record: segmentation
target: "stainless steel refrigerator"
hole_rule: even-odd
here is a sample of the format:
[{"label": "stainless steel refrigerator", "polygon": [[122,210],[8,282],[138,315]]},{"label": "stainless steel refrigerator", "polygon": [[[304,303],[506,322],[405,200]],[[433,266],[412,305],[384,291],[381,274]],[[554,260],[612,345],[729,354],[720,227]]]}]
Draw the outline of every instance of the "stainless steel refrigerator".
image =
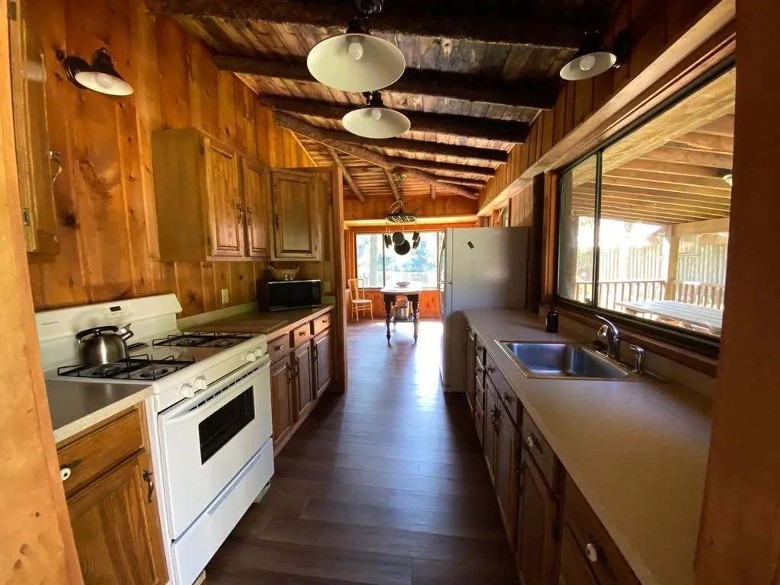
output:
[{"label": "stainless steel refrigerator", "polygon": [[441,318],[443,323],[441,377],[445,391],[465,392],[465,353],[466,343],[464,310],[479,308],[524,308],[526,300],[528,249],[530,232],[529,228],[511,227],[490,228],[446,229],[440,252],[439,263],[439,285]]}]

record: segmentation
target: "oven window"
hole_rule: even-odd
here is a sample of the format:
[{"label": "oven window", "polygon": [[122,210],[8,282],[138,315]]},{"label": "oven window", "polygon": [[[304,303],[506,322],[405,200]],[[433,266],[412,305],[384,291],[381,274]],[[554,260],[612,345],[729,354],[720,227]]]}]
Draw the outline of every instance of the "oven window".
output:
[{"label": "oven window", "polygon": [[253,396],[253,387],[249,387],[245,392],[230,401],[199,424],[199,433],[201,456],[201,462],[204,463],[216,453],[246,426],[254,419],[255,415]]}]

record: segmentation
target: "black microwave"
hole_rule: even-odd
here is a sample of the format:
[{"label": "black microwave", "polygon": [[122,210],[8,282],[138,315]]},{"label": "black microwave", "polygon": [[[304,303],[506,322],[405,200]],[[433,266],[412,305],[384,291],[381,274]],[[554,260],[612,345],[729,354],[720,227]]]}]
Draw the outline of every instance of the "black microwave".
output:
[{"label": "black microwave", "polygon": [[321,280],[281,280],[277,281],[267,280],[260,280],[258,284],[258,298],[260,308],[267,311],[278,311],[322,306],[322,291]]}]

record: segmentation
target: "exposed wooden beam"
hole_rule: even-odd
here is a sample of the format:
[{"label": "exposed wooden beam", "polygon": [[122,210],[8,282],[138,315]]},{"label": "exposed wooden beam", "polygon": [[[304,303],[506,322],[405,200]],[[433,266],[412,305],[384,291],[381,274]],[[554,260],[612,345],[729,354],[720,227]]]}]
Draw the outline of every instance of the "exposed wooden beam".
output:
[{"label": "exposed wooden beam", "polygon": [[327,145],[326,147],[331,157],[335,163],[341,170],[345,180],[355,195],[361,202],[365,202],[365,198],[349,171],[334,149]]},{"label": "exposed wooden beam", "polygon": [[729,136],[733,137],[735,133],[734,128],[734,114],[730,115],[726,115],[715,121],[709,123],[699,128],[698,132],[713,134],[724,136]]},{"label": "exposed wooden beam", "polygon": [[[273,115],[278,125],[347,154],[365,160],[382,168],[397,172],[401,172],[429,183],[433,182],[438,183],[440,179],[422,170],[406,168],[399,169],[381,154],[359,145],[342,142],[332,134],[340,135],[349,133],[334,133],[312,125],[288,114],[277,112]],[[473,191],[458,185],[442,184],[441,189],[472,199],[479,198]]]},{"label": "exposed wooden beam", "polygon": [[714,220],[710,220],[693,223],[684,224],[673,228],[673,232],[674,236],[678,236],[700,234],[707,234],[714,233],[729,232],[730,218],[727,217]]},{"label": "exposed wooden beam", "polygon": [[432,183],[430,186],[430,195],[431,199],[435,200],[436,198],[437,193],[436,192],[436,188],[435,184]]},{"label": "exposed wooden beam", "polygon": [[[411,129],[415,131],[428,132],[515,143],[523,143],[528,136],[529,128],[528,123],[445,114],[421,112],[409,110],[395,109],[408,117],[411,123]],[[347,104],[271,95],[263,95],[260,100],[271,109],[333,120],[341,120],[344,115],[358,107],[354,104]]]},{"label": "exposed wooden beam", "polygon": [[728,184],[719,176],[690,176],[660,172],[653,172],[623,167],[618,169],[614,169],[604,176],[632,179],[640,179],[644,181],[653,182],[662,185],[684,185],[704,187],[726,190],[730,190]]},{"label": "exposed wooden beam", "polygon": [[609,187],[632,187],[640,190],[655,191],[659,191],[665,193],[701,195],[728,200],[731,198],[731,190],[724,180],[723,187],[707,187],[690,184],[677,184],[663,183],[641,179],[619,177],[608,174],[602,177],[602,185]]},{"label": "exposed wooden beam", "polygon": [[402,201],[402,197],[400,193],[394,177],[391,173],[387,168],[383,168],[384,173],[392,193],[396,201]]},{"label": "exposed wooden beam", "polygon": [[667,147],[661,147],[645,154],[642,158],[655,161],[679,163],[704,166],[727,170],[732,168],[733,160],[733,156],[719,153],[711,153],[686,149],[679,149]]},{"label": "exposed wooden beam", "polygon": [[[557,81],[544,79],[508,81],[476,75],[407,68],[403,76],[384,92],[406,93],[508,106],[544,109],[550,109],[554,104],[557,93]],[[213,60],[220,70],[236,73],[283,79],[293,81],[317,83],[308,70],[304,61],[285,61],[277,59],[216,55]]]},{"label": "exposed wooden beam", "polygon": [[460,164],[445,163],[441,163],[434,161],[401,157],[388,157],[389,160],[398,166],[412,168],[427,170],[437,173],[441,172],[462,174],[477,177],[492,178],[495,173],[495,169],[484,167],[478,167]]},{"label": "exposed wooden beam", "polygon": [[722,136],[704,133],[693,132],[677,138],[668,145],[673,146],[680,146],[686,148],[711,152],[716,152],[731,155],[733,152],[734,139],[730,136]]},{"label": "exposed wooden beam", "polygon": [[[633,187],[629,187],[617,185],[604,185],[602,188],[602,195],[619,195],[631,198],[638,201],[651,200],[667,200],[671,202],[683,202],[697,204],[711,204],[720,206],[726,209],[730,206],[730,198],[714,197],[706,195],[701,195],[680,193],[676,193],[669,191],[657,191]],[[593,198],[594,188],[586,189],[579,187],[573,191],[578,194],[587,195]]]},{"label": "exposed wooden beam", "polygon": [[711,167],[670,162],[657,161],[640,158],[627,163],[617,168],[620,170],[631,169],[629,170],[645,171],[649,173],[660,173],[684,177],[697,177],[720,178],[724,172],[720,169]]},{"label": "exposed wooden beam", "polygon": [[[730,205],[711,202],[693,202],[671,197],[651,196],[640,198],[621,193],[602,192],[602,208],[610,206],[632,206],[645,211],[650,215],[657,211],[678,211],[685,210],[695,212],[712,213],[718,216],[728,215],[730,211]],[[575,194],[574,200],[578,202],[590,200],[585,194]]]},{"label": "exposed wooden beam", "polygon": [[456,177],[449,177],[445,176],[437,175],[438,182],[441,184],[455,184],[470,187],[477,189],[482,189],[486,182]]},{"label": "exposed wooden beam", "polygon": [[328,131],[336,139],[342,142],[376,148],[396,150],[404,152],[440,156],[450,156],[465,159],[499,162],[505,161],[508,155],[507,151],[462,146],[416,140],[396,138],[377,140],[363,138],[347,132],[335,131]]},{"label": "exposed wooden beam", "polygon": [[[388,4],[382,13],[370,19],[370,28],[373,33],[441,38],[514,45],[525,45],[576,50],[582,39],[582,25],[573,14],[557,14],[555,19],[532,17],[524,7],[489,10],[477,5],[478,10],[458,11],[456,5],[450,5],[446,11],[428,8],[421,2],[394,2]],[[220,0],[157,0],[152,3],[155,13],[201,18],[212,17],[229,20],[249,20],[291,25],[303,24],[327,29],[326,34],[343,32],[347,24],[355,15],[354,3],[341,0],[319,0],[315,2],[304,0],[234,0],[227,2]]]}]

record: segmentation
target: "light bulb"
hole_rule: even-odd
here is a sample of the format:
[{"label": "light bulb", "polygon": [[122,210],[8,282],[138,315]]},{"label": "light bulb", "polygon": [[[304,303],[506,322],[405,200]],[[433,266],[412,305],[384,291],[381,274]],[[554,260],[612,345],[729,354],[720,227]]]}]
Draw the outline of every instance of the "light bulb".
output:
[{"label": "light bulb", "polygon": [[95,80],[98,85],[103,88],[108,89],[112,87],[114,83],[114,78],[108,74],[102,73],[96,73]]},{"label": "light bulb", "polygon": [[348,50],[350,57],[357,61],[363,57],[364,51],[363,45],[359,37],[352,37],[349,43]]},{"label": "light bulb", "polygon": [[379,121],[382,117],[382,110],[379,108],[374,108],[371,114],[373,119]]},{"label": "light bulb", "polygon": [[580,58],[579,67],[581,70],[586,72],[591,70],[595,66],[596,62],[596,57],[591,54],[586,54]]}]

